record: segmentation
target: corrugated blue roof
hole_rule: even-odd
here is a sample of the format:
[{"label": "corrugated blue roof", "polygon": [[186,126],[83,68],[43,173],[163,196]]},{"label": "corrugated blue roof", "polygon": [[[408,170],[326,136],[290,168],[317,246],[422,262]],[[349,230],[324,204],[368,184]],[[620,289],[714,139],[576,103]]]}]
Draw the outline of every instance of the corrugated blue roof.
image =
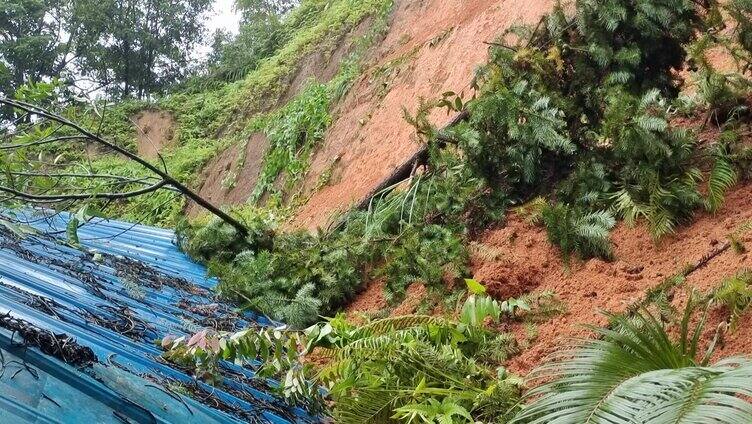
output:
[{"label": "corrugated blue roof", "polygon": [[[0,422],[61,422],[65,423],[148,422],[200,423],[249,421],[279,423],[317,421],[298,408],[291,408],[267,392],[272,383],[253,379],[253,370],[226,365],[224,383],[217,388],[198,382],[179,368],[162,360],[154,341],[168,334],[182,335],[207,326],[228,329],[271,324],[266,318],[246,313],[241,315],[212,297],[212,290],[218,281],[206,277],[206,270],[188,258],[175,247],[173,231],[115,221],[96,219],[81,227],[78,234],[82,248],[77,249],[62,242],[69,215],[36,212],[17,216],[44,234],[21,237],[0,225],[0,355]],[[96,356],[96,364],[81,367],[87,360],[86,347]]]}]

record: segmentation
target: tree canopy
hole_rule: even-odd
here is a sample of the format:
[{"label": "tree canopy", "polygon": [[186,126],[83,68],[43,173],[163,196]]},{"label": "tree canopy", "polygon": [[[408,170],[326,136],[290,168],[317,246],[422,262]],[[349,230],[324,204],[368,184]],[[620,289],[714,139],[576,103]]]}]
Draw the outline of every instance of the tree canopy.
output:
[{"label": "tree canopy", "polygon": [[212,0],[103,0],[0,0],[0,93],[10,96],[24,83],[35,82],[62,76],[81,89],[98,90],[120,97],[142,97],[162,91],[185,76],[191,68],[191,52],[204,34],[202,18],[212,4]]}]

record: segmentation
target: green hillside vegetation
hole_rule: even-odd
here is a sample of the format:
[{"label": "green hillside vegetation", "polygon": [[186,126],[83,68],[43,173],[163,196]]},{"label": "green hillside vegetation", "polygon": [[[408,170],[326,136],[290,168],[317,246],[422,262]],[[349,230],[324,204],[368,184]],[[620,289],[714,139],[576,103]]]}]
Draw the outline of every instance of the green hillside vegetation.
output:
[{"label": "green hillside vegetation", "polygon": [[[706,25],[689,2],[644,2],[666,17],[647,26],[641,14],[616,14],[613,22],[603,20],[610,6],[579,2],[576,16],[569,16],[558,7],[539,26],[516,28],[500,38],[504,46],[491,48],[491,60],[477,73],[477,99],[466,103],[449,92],[439,101],[422,103],[416,116],[407,117],[429,145],[431,159],[426,174],[411,179],[408,189],[388,191],[377,197],[368,210],[352,210],[336,230],[313,235],[306,233],[281,234],[261,244],[254,236],[240,241],[219,221],[189,224],[185,229],[185,249],[210,264],[210,268],[222,278],[222,293],[294,326],[304,326],[338,311],[369,278],[385,278],[388,300],[398,302],[410,284],[417,281],[442,294],[467,274],[467,236],[502,217],[506,208],[543,196],[534,212],[548,231],[550,241],[560,247],[565,257],[613,259],[608,233],[619,217],[631,225],[644,222],[657,240],[689,221],[697,209],[716,210],[722,203],[725,192],[736,183],[751,151],[738,141],[734,131],[747,114],[741,91],[721,105],[710,103],[715,97],[699,92],[687,113],[701,114],[711,108],[727,108],[722,135],[716,143],[699,145],[690,128],[672,126],[680,102],[686,111],[688,99],[680,96],[681,82],[674,74],[688,60],[683,46],[704,42],[706,50],[715,44],[696,39],[696,32]],[[467,108],[470,118],[453,128],[438,131],[425,118],[434,107],[448,107],[452,113]],[[253,235],[274,233],[269,219],[250,218]],[[701,64],[697,75],[716,75],[712,69]],[[634,5],[619,2],[619,7],[629,11]],[[700,194],[704,184],[708,194]]]},{"label": "green hillside vegetation", "polygon": [[[392,7],[391,0],[335,1],[312,0],[304,2],[283,19],[276,31],[266,35],[275,38],[275,48],[265,52],[269,56],[253,58],[250,71],[241,79],[228,82],[226,72],[210,72],[207,76],[195,77],[178,86],[172,94],[149,101],[120,102],[105,109],[101,132],[120,145],[135,151],[135,132],[129,118],[141,110],[155,109],[172,112],[177,123],[174,133],[174,145],[162,153],[165,166],[174,177],[183,182],[195,183],[202,167],[231,144],[243,147],[253,133],[262,132],[269,137],[271,147],[264,161],[264,168],[251,200],[256,200],[263,194],[280,195],[271,185],[280,174],[285,178],[285,188],[289,188],[305,173],[311,151],[322,141],[325,130],[331,122],[331,105],[346,92],[360,72],[359,63],[366,51],[387,29],[387,20]],[[296,96],[285,105],[276,107],[297,69],[299,59],[315,51],[330,52],[336,49],[338,42],[366,19],[370,19],[367,31],[353,42],[355,46],[353,53],[344,59],[336,76],[329,82],[319,83],[312,81]],[[170,193],[160,192],[106,207],[102,214],[155,225],[175,226],[181,218],[185,200]],[[139,167],[115,155],[94,158],[86,164],[93,174],[106,170],[127,176],[141,176]],[[97,129],[102,119],[91,110],[68,109],[71,119]],[[67,157],[69,163],[80,163],[81,157]],[[229,187],[235,183],[231,178],[224,182]],[[237,157],[237,168],[243,157]]]}]

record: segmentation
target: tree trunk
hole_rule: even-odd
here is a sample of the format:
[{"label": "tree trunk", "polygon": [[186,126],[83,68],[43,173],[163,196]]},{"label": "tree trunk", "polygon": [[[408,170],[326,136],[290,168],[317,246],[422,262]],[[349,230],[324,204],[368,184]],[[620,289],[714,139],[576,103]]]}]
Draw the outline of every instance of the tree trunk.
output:
[{"label": "tree trunk", "polygon": [[[415,168],[426,164],[428,160],[428,144],[423,144],[420,149],[408,158],[383,180],[360,201],[355,207],[358,209],[363,209],[367,208],[373,198],[378,194],[390,187],[409,178]],[[466,109],[454,116],[441,130],[445,130],[454,127],[469,117],[469,113]]]}]

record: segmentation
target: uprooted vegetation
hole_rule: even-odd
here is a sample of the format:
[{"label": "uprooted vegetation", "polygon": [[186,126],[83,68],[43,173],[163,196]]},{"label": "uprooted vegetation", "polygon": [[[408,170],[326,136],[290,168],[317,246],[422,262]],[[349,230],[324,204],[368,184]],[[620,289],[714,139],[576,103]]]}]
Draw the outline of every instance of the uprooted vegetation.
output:
[{"label": "uprooted vegetation", "polygon": [[[360,290],[366,280],[383,279],[388,303],[398,302],[409,285],[418,282],[447,298],[462,290],[462,278],[468,276],[468,243],[473,234],[502,219],[509,206],[524,205],[520,212],[528,222],[543,226],[564,257],[615,259],[608,234],[619,218],[629,225],[644,224],[656,241],[690,223],[698,210],[715,212],[723,205],[725,193],[747,175],[752,152],[742,136],[747,120],[748,80],[741,74],[722,74],[705,58],[711,49],[724,48],[743,68],[750,62],[746,39],[752,7],[741,1],[704,8],[684,0],[655,0],[600,2],[581,0],[571,10],[558,6],[536,26],[513,28],[491,45],[489,62],[478,71],[471,101],[451,91],[435,102],[423,101],[416,115],[406,117],[427,144],[428,160],[424,169],[373,198],[366,210],[351,210],[331,229],[316,234],[276,232],[271,221],[254,212],[248,223],[253,236],[242,240],[219,221],[185,226],[184,248],[206,262],[222,279],[221,291],[226,295],[298,328],[316,321],[318,315],[332,316]],[[705,305],[722,305],[729,310],[727,326],[732,327],[749,304],[748,279],[743,273],[724,282],[709,300],[690,297],[685,315],[665,313],[680,279],[648,294],[640,306],[613,317],[611,329],[597,330],[598,340],[567,352],[536,375],[546,383],[528,392],[519,379],[502,371],[494,377],[487,372],[505,361],[507,354],[496,358],[484,370],[481,352],[506,352],[512,356],[519,348],[493,326],[481,331],[484,346],[467,347],[462,343],[475,343],[474,324],[484,328],[483,318],[469,326],[463,311],[448,306],[450,324],[437,317],[375,318],[357,326],[339,317],[301,333],[286,331],[262,343],[249,333],[211,335],[219,340],[254,337],[254,350],[265,343],[289,344],[289,350],[335,349],[324,354],[330,365],[317,374],[318,381],[332,387],[333,414],[341,422],[436,421],[466,422],[491,418],[497,422],[548,422],[561,414],[573,419],[608,413],[610,402],[629,402],[625,422],[645,418],[640,411],[680,414],[682,404],[700,417],[733,390],[723,385],[749,374],[749,359],[735,358],[709,365],[715,342],[699,339],[703,327],[689,328]],[[257,350],[246,352],[228,342],[212,353],[178,341],[173,347],[180,358],[200,356],[199,368],[216,355],[256,356]],[[435,129],[427,117],[437,106],[468,117],[450,128]],[[684,405],[680,384],[691,379],[684,388],[714,380],[719,392],[705,392],[696,404]],[[487,312],[514,304],[475,294],[464,304]],[[697,90],[688,96],[679,74],[689,60]],[[568,388],[579,383],[593,398],[575,398],[563,411],[557,406],[573,395]],[[736,418],[750,417],[750,406],[742,403],[726,406]],[[637,400],[629,398],[624,379],[631,379],[644,396]],[[312,371],[291,359],[285,363],[303,379]],[[287,388],[292,399],[309,393],[298,383]],[[713,126],[714,139],[698,141],[697,132]],[[733,238],[721,247],[742,252],[745,246]],[[596,371],[608,381],[600,386],[588,385]],[[679,341],[668,335],[673,324],[679,327]],[[619,371],[621,364],[633,362],[640,368]],[[274,374],[286,373],[278,358]],[[535,324],[528,324],[529,338],[535,338]],[[595,350],[613,355],[596,359]],[[732,18],[718,22],[718,13]],[[733,30],[715,31],[724,24]]]}]

